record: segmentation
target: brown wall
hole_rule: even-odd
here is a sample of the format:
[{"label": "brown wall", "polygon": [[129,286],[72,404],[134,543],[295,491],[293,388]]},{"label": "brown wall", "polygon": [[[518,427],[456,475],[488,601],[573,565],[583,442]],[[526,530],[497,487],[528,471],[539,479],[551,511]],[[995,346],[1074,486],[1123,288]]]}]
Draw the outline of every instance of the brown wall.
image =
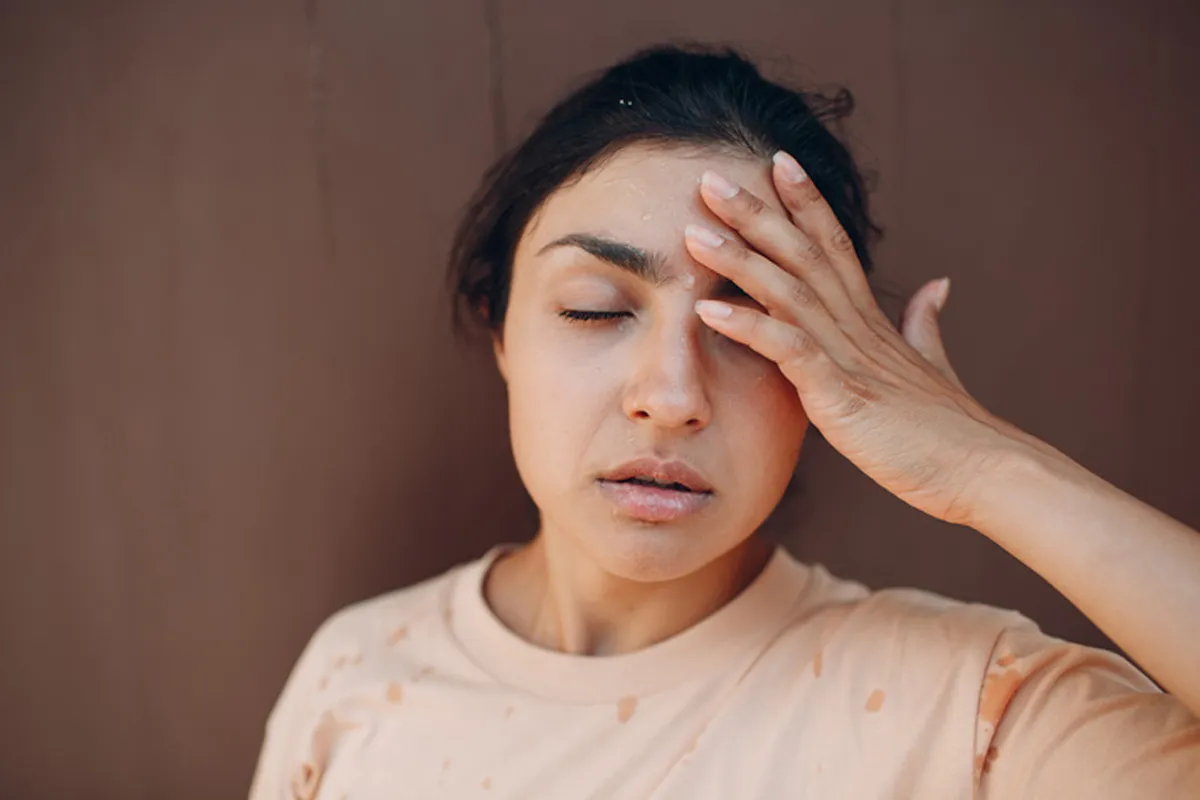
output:
[{"label": "brown wall", "polygon": [[[1200,280],[1192,245],[1200,194],[1199,6],[1187,0],[1076,2],[767,2],[476,0],[37,3],[0,4],[0,662],[0,797],[208,798],[244,796],[266,713],[299,649],[320,620],[343,604],[422,578],[528,532],[528,510],[508,451],[500,385],[486,359],[453,347],[439,285],[451,225],[486,164],[578,77],[648,42],[669,37],[719,38],[747,48],[777,78],[850,86],[862,104],[849,129],[864,166],[881,173],[875,208],[890,232],[879,253],[881,282],[906,293],[928,277],[951,274],[955,289],[944,318],[949,348],[968,386],[986,404],[1120,485],[1195,526],[1200,520],[1194,453],[1200,452]],[[1030,572],[972,531],[936,523],[887,496],[821,443],[811,439],[801,465],[807,489],[773,523],[798,554],[873,585],[908,584],[1024,610],[1052,633],[1101,644],[1088,622]],[[479,501],[470,507],[445,501],[447,483],[473,486]]]}]

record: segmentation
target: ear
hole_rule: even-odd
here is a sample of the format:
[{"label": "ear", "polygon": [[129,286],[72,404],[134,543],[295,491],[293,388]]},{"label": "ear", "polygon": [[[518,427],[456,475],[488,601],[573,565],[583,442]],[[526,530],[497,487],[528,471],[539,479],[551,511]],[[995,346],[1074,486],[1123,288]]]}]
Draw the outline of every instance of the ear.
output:
[{"label": "ear", "polygon": [[492,335],[493,350],[499,372],[506,384],[508,380],[503,339],[501,334],[497,333]]}]

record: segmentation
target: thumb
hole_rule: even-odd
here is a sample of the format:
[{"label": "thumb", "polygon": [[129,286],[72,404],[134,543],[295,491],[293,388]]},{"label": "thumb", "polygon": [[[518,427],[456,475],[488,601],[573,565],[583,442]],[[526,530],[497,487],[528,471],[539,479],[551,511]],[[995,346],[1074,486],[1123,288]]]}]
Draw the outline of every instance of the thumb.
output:
[{"label": "thumb", "polygon": [[949,294],[950,282],[948,277],[926,283],[913,296],[905,309],[901,319],[901,332],[904,339],[946,377],[961,389],[965,388],[950,364],[941,337],[939,315]]}]

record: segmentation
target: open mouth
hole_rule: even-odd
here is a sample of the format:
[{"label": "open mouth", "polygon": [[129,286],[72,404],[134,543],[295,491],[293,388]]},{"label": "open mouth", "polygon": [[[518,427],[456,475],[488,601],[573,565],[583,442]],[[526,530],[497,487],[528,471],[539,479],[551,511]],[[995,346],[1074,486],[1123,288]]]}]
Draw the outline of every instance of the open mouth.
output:
[{"label": "open mouth", "polygon": [[680,521],[703,510],[713,499],[713,491],[695,490],[683,483],[675,481],[662,481],[643,476],[635,476],[626,478],[602,479],[598,481],[599,488],[621,515],[630,519],[647,523],[664,523]]},{"label": "open mouth", "polygon": [[691,488],[684,484],[677,482],[661,482],[650,478],[638,476],[615,481],[611,481],[612,483],[631,484],[669,490],[693,493]]},{"label": "open mouth", "polygon": [[682,460],[665,460],[653,457],[642,457],[613,468],[598,477],[597,486],[618,515],[628,519],[651,523],[663,523],[680,521],[709,507],[714,499],[713,487],[703,474]]}]

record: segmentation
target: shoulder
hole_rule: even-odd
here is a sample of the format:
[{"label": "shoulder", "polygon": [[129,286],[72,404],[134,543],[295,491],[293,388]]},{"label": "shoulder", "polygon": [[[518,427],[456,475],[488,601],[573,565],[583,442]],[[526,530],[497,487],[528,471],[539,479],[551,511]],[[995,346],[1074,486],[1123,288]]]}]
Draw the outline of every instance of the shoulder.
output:
[{"label": "shoulder", "polygon": [[890,588],[872,591],[858,583],[833,577],[821,565],[813,565],[808,597],[784,637],[792,642],[784,648],[802,660],[832,702],[839,696],[852,706],[876,705],[885,696],[890,707],[912,711],[937,706],[963,726],[969,726],[976,716],[981,687],[1005,630],[1038,630],[1034,623],[1018,612],[984,604],[961,601],[932,592],[910,588]]},{"label": "shoulder", "polygon": [[460,564],[440,574],[415,584],[350,604],[333,613],[318,626],[296,661],[272,710],[268,723],[291,724],[320,695],[350,680],[350,676],[363,673],[363,662],[375,662],[395,649],[395,645],[416,633],[437,635],[445,628],[449,605],[449,595],[456,575],[470,565]]},{"label": "shoulder", "polygon": [[448,606],[448,593],[455,574],[464,567],[460,565],[412,585],[352,603],[336,611],[319,626],[312,639],[322,649],[343,649],[367,642],[405,638],[409,628],[441,619]]},{"label": "shoulder", "polygon": [[833,577],[821,565],[813,565],[794,616],[771,651],[761,660],[750,691],[761,691],[764,698],[791,698],[791,708],[783,715],[779,735],[793,751],[806,753],[793,776],[801,780],[822,764],[872,764],[872,768],[847,779],[856,787],[856,796],[962,796],[970,785],[977,752],[975,736],[981,690],[1003,631],[1033,624],[1015,611],[957,600],[929,591],[907,588],[871,590],[861,584]]},{"label": "shoulder", "polygon": [[796,623],[818,629],[825,644],[837,643],[848,651],[886,651],[893,656],[924,662],[960,657],[967,652],[987,660],[1002,631],[1011,628],[1036,628],[1035,624],[1017,611],[955,599],[925,590],[901,587],[871,590],[859,583],[834,577],[822,565],[813,565],[809,601],[804,604],[806,612]]}]

